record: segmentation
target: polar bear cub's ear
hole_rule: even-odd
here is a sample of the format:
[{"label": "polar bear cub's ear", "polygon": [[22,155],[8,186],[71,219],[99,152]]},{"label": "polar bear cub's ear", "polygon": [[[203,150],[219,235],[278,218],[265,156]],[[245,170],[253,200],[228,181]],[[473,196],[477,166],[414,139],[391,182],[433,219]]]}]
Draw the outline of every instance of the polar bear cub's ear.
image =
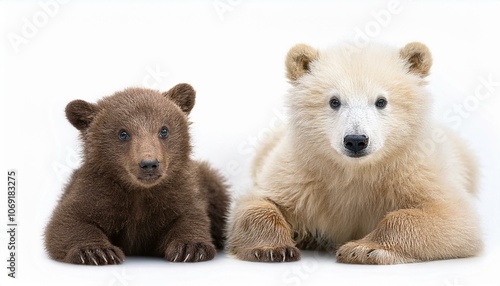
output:
[{"label": "polar bear cub's ear", "polygon": [[67,104],[65,110],[66,116],[70,123],[76,128],[81,131],[87,129],[97,114],[100,109],[96,104],[90,103],[83,100],[74,100]]},{"label": "polar bear cub's ear", "polygon": [[407,62],[409,72],[413,73],[422,77],[426,77],[429,73],[432,63],[432,57],[429,49],[424,44],[417,42],[413,42],[408,44],[400,50],[400,56],[403,60]]},{"label": "polar bear cub's ear", "polygon": [[310,63],[318,58],[319,54],[316,49],[305,44],[297,44],[290,49],[287,55],[286,60],[287,78],[293,83],[295,82],[306,73],[310,71]]},{"label": "polar bear cub's ear", "polygon": [[175,86],[168,91],[161,93],[167,97],[180,107],[181,110],[188,115],[194,106],[196,93],[192,86],[186,83],[180,83]]}]

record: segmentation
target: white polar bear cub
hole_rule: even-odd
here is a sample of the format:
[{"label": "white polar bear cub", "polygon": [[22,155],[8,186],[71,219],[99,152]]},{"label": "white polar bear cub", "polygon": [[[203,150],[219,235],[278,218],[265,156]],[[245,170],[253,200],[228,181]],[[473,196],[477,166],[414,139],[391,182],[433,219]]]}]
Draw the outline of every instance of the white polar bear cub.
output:
[{"label": "white polar bear cub", "polygon": [[[432,121],[430,117],[430,98],[425,88],[427,76],[432,63],[431,55],[427,47],[420,43],[411,43],[400,49],[372,44],[360,50],[354,50],[342,45],[321,51],[303,44],[296,45],[289,52],[286,59],[287,75],[292,85],[287,97],[289,121],[287,126],[262,145],[254,162],[253,177],[254,184],[249,193],[238,200],[230,218],[228,251],[240,259],[254,261],[294,261],[300,258],[300,249],[317,249],[336,250],[337,262],[375,264],[391,264],[474,256],[481,251],[482,245],[478,218],[473,206],[476,191],[477,173],[473,158],[458,138]],[[435,145],[432,153],[426,152],[429,148],[421,148],[424,141]],[[429,141],[437,132],[440,140]]]}]

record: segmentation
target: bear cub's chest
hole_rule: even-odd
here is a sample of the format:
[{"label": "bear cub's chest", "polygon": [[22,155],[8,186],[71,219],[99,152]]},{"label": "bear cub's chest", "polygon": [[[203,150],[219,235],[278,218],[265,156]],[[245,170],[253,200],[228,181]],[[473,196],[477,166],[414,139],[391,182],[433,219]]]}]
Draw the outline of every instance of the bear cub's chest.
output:
[{"label": "bear cub's chest", "polygon": [[138,255],[150,255],[154,248],[158,243],[158,239],[164,235],[168,231],[179,216],[179,211],[173,208],[174,206],[168,203],[168,199],[161,195],[141,194],[129,194],[129,196],[122,199],[122,203],[114,206],[121,207],[120,211],[115,213],[121,214],[112,219],[110,226],[112,230],[109,236],[112,243],[123,249],[127,253]]}]

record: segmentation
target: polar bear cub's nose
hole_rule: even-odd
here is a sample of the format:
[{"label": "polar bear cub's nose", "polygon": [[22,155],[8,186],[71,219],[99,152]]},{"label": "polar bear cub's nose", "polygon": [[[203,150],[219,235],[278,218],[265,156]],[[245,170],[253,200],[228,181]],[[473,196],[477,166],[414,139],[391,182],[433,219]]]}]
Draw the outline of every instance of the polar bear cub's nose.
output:
[{"label": "polar bear cub's nose", "polygon": [[369,139],[367,136],[363,135],[348,135],[344,137],[344,147],[349,150],[356,153],[364,149],[368,146]]}]

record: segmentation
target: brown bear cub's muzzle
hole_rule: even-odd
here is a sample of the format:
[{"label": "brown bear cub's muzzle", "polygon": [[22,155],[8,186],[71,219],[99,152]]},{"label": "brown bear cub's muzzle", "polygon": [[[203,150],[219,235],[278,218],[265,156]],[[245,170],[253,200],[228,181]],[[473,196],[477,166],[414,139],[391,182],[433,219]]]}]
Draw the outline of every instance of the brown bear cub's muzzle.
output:
[{"label": "brown bear cub's muzzle", "polygon": [[143,160],[139,163],[140,171],[138,177],[138,178],[141,182],[148,183],[153,183],[158,179],[161,177],[160,166],[160,162],[156,159],[152,160]]}]

